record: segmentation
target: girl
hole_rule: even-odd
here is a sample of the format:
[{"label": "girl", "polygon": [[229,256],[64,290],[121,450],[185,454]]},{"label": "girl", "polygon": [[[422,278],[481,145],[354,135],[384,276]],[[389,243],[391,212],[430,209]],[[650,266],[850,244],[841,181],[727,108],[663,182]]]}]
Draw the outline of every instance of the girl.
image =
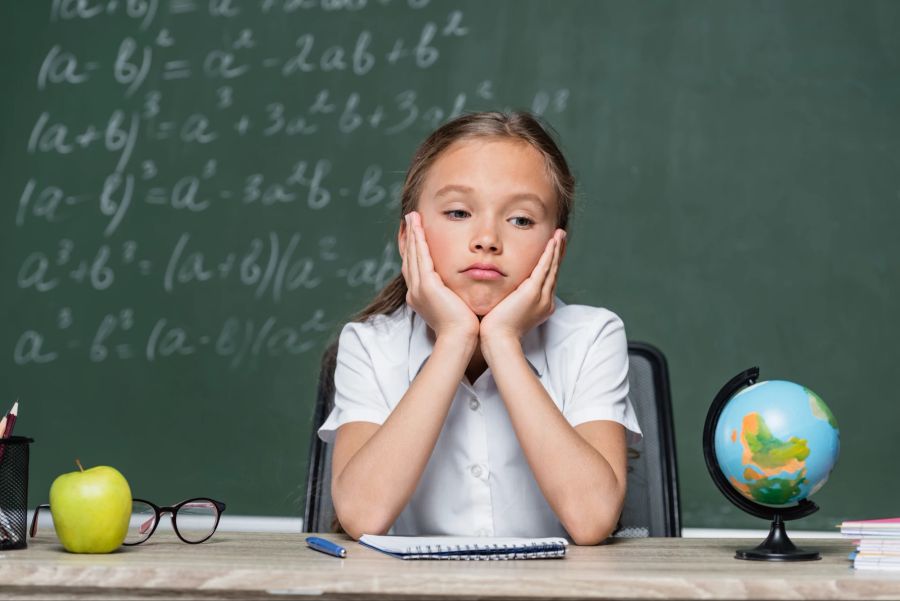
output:
[{"label": "girl", "polygon": [[577,544],[595,544],[605,539],[618,522],[626,487],[626,433],[641,435],[628,396],[627,344],[622,320],[606,309],[564,304],[554,296],[558,269],[565,252],[566,230],[574,194],[574,180],[559,148],[534,117],[524,113],[481,113],[462,116],[438,128],[416,151],[402,191],[402,218],[397,236],[403,271],[340,334],[335,375],[335,407],[318,432],[323,441],[333,442],[332,493],[336,514],[343,529],[356,539],[363,534],[525,536],[567,536]]}]

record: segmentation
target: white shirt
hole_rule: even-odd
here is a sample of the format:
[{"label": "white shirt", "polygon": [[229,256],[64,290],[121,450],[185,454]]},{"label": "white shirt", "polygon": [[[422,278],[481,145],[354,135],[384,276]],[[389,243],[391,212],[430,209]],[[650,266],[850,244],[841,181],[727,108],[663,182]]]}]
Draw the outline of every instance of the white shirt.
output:
[{"label": "white shirt", "polygon": [[[435,448],[412,497],[390,530],[397,535],[521,536],[526,537],[568,536],[543,496],[516,436],[489,367],[471,386],[465,377],[460,383]],[[555,311],[549,319],[523,336],[522,345],[528,362],[568,422],[573,426],[594,420],[612,420],[626,427],[630,442],[640,438],[640,430],[629,398],[627,341],[622,320],[608,309],[563,304],[557,297]],[[318,432],[321,439],[331,444],[339,427],[347,422],[362,421],[383,424],[434,349],[433,333],[422,318],[406,305],[391,314],[374,316],[364,323],[347,323],[340,336],[335,375],[335,407]]]}]

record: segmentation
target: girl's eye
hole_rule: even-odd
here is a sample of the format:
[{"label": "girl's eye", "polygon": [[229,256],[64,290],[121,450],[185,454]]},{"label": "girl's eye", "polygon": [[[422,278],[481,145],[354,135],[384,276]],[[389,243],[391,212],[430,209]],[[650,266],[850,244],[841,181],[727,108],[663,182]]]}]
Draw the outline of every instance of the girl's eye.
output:
[{"label": "girl's eye", "polygon": [[459,220],[463,219],[468,216],[468,212],[464,210],[458,209],[445,211],[444,212],[445,215],[452,219]]},{"label": "girl's eye", "polygon": [[534,224],[534,221],[529,218],[522,216],[518,216],[516,217],[510,218],[509,222],[510,221],[517,227],[525,228],[530,226]]}]

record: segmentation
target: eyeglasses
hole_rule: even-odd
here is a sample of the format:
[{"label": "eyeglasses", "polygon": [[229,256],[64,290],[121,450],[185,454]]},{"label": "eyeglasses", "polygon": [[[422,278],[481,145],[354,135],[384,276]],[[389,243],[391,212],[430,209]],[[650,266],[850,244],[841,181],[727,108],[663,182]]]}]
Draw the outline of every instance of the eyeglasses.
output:
[{"label": "eyeglasses", "polygon": [[[151,502],[140,499],[133,499],[128,529],[123,545],[131,546],[143,543],[155,532],[163,514],[170,513],[172,529],[184,543],[195,544],[202,543],[210,538],[216,530],[221,515],[226,507],[225,503],[207,498],[192,498],[168,507],[160,507]],[[41,504],[35,508],[30,529],[30,536],[34,537],[37,531],[38,514],[41,509],[50,509],[50,504]]]}]

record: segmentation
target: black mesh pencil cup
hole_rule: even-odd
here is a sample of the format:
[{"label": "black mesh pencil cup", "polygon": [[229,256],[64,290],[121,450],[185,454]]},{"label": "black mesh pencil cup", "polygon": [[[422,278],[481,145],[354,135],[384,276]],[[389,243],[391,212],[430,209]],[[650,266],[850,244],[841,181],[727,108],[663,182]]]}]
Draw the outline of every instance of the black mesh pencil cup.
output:
[{"label": "black mesh pencil cup", "polygon": [[26,547],[27,502],[29,446],[34,439],[18,436],[7,438],[0,438],[0,497],[0,550],[20,549]]}]

